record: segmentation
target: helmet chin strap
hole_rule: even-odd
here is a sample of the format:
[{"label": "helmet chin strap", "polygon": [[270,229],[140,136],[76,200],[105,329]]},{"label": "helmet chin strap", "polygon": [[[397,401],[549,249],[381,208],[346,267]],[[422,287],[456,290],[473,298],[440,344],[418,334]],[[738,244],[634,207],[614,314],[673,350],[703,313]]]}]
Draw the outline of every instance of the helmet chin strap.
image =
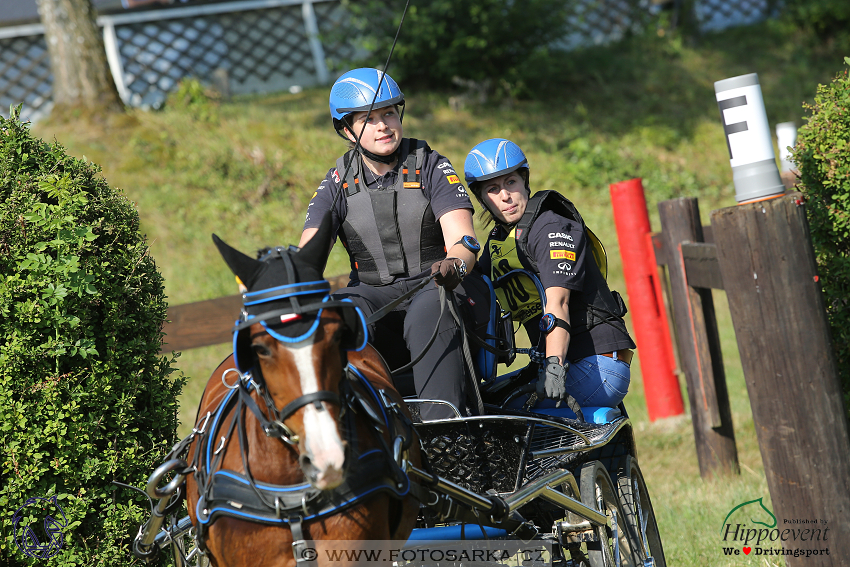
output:
[{"label": "helmet chin strap", "polygon": [[[360,136],[357,136],[357,140],[356,149],[363,155],[371,160],[384,164],[390,164],[396,160],[400,147],[390,154],[385,156],[375,154],[366,149],[362,146],[362,142]],[[399,121],[403,123],[403,119],[406,107],[404,101],[403,101],[397,105],[401,108]],[[353,125],[348,124],[348,116],[343,119],[346,124],[348,131],[353,133],[354,131]],[[339,131],[336,132],[341,135]]]},{"label": "helmet chin strap", "polygon": [[386,164],[390,164],[397,159],[397,155],[399,150],[397,149],[390,154],[385,156],[372,153],[361,146],[360,146],[359,150],[363,155],[371,160],[381,163]]}]

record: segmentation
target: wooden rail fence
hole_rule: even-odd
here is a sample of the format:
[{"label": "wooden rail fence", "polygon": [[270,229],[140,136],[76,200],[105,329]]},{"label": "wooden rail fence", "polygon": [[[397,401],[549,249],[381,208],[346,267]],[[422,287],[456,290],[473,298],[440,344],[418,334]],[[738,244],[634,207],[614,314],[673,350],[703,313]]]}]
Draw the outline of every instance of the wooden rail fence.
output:
[{"label": "wooden rail fence", "polygon": [[[162,329],[165,334],[162,352],[179,351],[230,342],[232,338],[231,330],[242,306],[241,295],[237,294],[208,300],[172,306],[168,310],[168,320]],[[346,286],[349,280],[348,274],[329,278],[332,292]]]}]

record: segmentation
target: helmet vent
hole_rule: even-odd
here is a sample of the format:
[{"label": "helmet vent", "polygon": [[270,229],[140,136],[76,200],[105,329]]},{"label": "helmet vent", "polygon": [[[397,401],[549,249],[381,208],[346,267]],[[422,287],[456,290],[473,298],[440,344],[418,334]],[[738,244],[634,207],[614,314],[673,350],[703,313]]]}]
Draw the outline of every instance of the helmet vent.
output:
[{"label": "helmet vent", "polygon": [[525,157],[522,151],[514,144],[507,144],[506,150],[507,160],[509,164],[516,163],[517,160],[524,160]]},{"label": "helmet vent", "polygon": [[361,93],[360,89],[353,85],[349,83],[339,83],[333,90],[333,95],[341,99],[354,99],[360,97]]}]

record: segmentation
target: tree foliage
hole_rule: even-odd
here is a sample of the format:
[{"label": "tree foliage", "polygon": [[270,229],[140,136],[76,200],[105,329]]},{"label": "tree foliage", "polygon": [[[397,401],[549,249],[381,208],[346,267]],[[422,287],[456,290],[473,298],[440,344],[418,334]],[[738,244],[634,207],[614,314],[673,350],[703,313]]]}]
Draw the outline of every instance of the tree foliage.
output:
[{"label": "tree foliage", "polygon": [[[814,104],[803,106],[812,114],[806,118],[807,122],[799,131],[793,158],[800,171],[801,189],[807,196],[807,213],[821,281],[826,302],[836,356],[845,394],[846,405],[850,409],[850,156],[850,78],[847,70],[837,75],[830,84],[818,86]],[[850,67],[850,57],[844,60]]]},{"label": "tree foliage", "polygon": [[796,23],[816,33],[822,38],[831,38],[842,35],[845,40],[850,36],[850,3],[845,0],[788,0],[783,9]]},{"label": "tree foliage", "polygon": [[[404,84],[416,83],[438,88],[452,85],[454,77],[467,81],[517,84],[522,81],[525,67],[542,64],[554,44],[566,36],[569,3],[558,0],[427,0],[423,2],[411,2],[392,59],[390,74]],[[364,38],[366,50],[375,55],[367,62],[382,69],[398,28],[403,4],[388,0],[351,0],[346,4],[353,16],[352,36]]]},{"label": "tree foliage", "polygon": [[[19,120],[20,106],[7,119],[0,118],[0,426],[3,458],[0,476],[0,558],[8,564],[85,565],[117,565],[130,563],[129,545],[148,507],[147,499],[136,492],[110,484],[114,480],[141,487],[174,440],[177,423],[177,399],[184,380],[171,376],[173,357],[159,356],[166,309],[163,282],[139,229],[139,215],[125,196],[109,187],[95,164],[68,156],[61,145],[35,139]],[[65,513],[64,542],[60,552],[49,560],[30,559],[19,550],[14,538],[13,514],[31,497],[54,497]],[[29,524],[43,543],[46,537],[40,526],[43,519],[29,512],[18,527]]]}]

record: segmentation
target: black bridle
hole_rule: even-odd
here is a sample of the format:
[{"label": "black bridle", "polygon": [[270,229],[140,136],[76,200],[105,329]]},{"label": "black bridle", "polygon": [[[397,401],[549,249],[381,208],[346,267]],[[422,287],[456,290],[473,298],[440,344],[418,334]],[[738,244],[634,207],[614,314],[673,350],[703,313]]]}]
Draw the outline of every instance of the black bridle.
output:
[{"label": "black bridle", "polygon": [[[241,387],[240,394],[245,404],[260,421],[267,435],[280,438],[291,444],[297,443],[297,437],[283,422],[303,407],[312,403],[318,411],[325,411],[323,401],[342,406],[339,395],[328,390],[321,390],[299,396],[278,410],[269,392],[256,357],[250,353],[250,364],[246,364],[245,343],[251,344],[247,334],[252,326],[258,323],[263,326],[263,332],[287,346],[305,346],[314,342],[314,336],[319,327],[321,315],[324,309],[334,309],[347,310],[356,321],[342,320],[349,338],[343,341],[343,347],[352,347],[347,350],[359,350],[365,346],[365,340],[357,341],[357,329],[350,328],[352,324],[360,326],[365,339],[365,321],[361,311],[349,300],[330,299],[330,284],[326,279],[312,282],[298,282],[242,294],[243,309],[233,328],[234,342],[234,355],[238,369],[243,373],[242,385],[254,380],[268,409],[270,419],[265,418],[256,405],[245,387]],[[288,336],[274,329],[269,321],[282,322],[303,320],[305,316],[311,316],[315,319],[306,331],[297,336]],[[269,261],[280,259],[285,266],[287,281],[296,281],[296,272],[288,249],[278,247],[271,250],[264,260]],[[248,314],[248,308],[263,304],[284,301],[287,306],[255,314]],[[341,380],[345,379],[345,373],[341,372]]]}]

